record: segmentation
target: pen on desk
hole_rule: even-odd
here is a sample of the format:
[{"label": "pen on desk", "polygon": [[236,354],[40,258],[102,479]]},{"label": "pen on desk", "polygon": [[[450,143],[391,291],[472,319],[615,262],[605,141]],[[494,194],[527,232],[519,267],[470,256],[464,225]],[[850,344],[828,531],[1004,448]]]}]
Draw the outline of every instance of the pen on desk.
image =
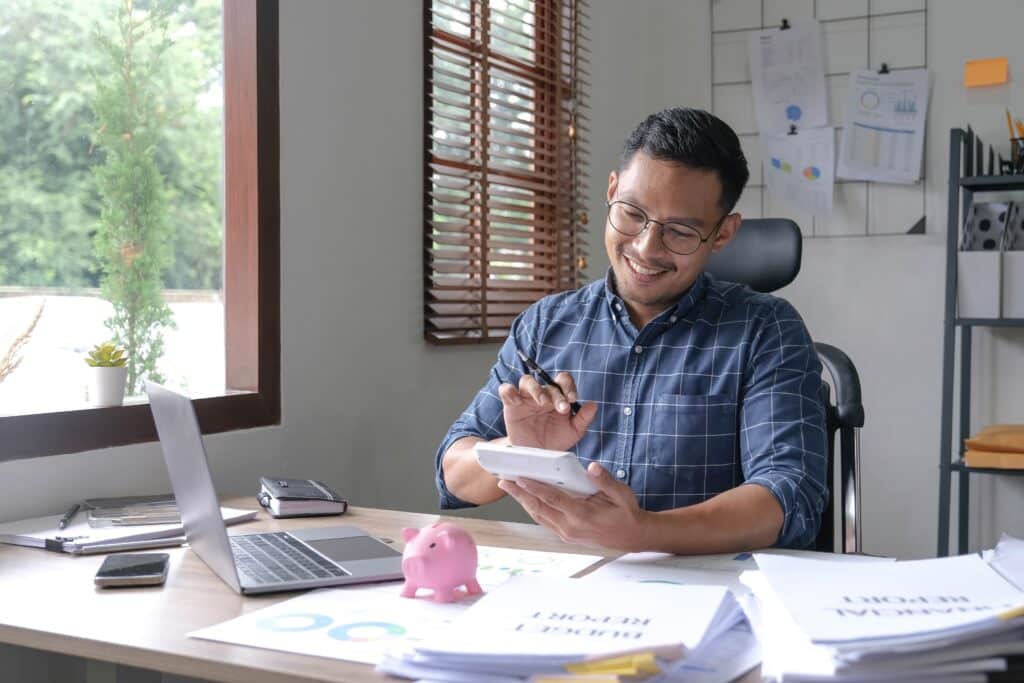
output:
[{"label": "pen on desk", "polygon": [[71,506],[64,514],[59,521],[57,525],[59,529],[64,529],[76,514],[80,508],[80,504],[76,503]]},{"label": "pen on desk", "polygon": [[[552,378],[552,377],[535,362],[521,351],[516,349],[517,354],[528,369],[535,373],[547,384],[557,388],[563,397],[567,398],[562,389]],[[575,401],[570,404],[571,415],[576,415],[581,407],[579,401]]]}]

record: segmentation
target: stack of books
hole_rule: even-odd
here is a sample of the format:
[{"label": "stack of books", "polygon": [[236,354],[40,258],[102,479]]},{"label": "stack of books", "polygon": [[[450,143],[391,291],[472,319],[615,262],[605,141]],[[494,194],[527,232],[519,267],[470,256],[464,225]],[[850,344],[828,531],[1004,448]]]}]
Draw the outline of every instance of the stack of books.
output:
[{"label": "stack of books", "polygon": [[443,632],[389,653],[377,667],[383,672],[408,678],[456,680],[494,680],[571,672],[642,676],[657,674],[728,634],[745,616],[728,589],[720,586],[686,586],[666,583],[630,584],[625,591],[622,583],[519,575],[491,591],[455,619]]},{"label": "stack of books", "polygon": [[755,555],[759,571],[745,573],[740,579],[752,589],[761,607],[754,628],[762,646],[764,680],[784,682],[873,681],[985,682],[993,673],[1008,672],[1024,652],[1024,591],[977,554],[948,558],[880,564],[847,565],[769,555]]}]

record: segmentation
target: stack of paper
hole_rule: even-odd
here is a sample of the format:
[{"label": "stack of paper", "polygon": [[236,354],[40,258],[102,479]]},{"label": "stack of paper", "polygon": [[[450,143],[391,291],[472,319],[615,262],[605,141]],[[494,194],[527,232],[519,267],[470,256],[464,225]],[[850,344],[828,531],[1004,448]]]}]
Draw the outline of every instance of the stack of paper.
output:
[{"label": "stack of paper", "polygon": [[850,565],[757,554],[758,572],[746,572],[741,579],[753,590],[760,603],[760,622],[753,625],[762,645],[764,678],[777,681],[877,681],[881,680],[984,681],[986,672],[1006,671],[1006,656],[1024,653],[1024,594],[977,555],[908,562]]},{"label": "stack of paper", "polygon": [[386,657],[378,667],[385,672],[403,676],[433,679],[461,674],[480,676],[525,676],[566,671],[571,665],[642,653],[664,662],[682,658],[722,636],[743,619],[743,613],[727,588],[719,586],[682,586],[670,584],[634,584],[624,591],[622,583],[539,577],[515,577],[487,595],[455,619],[446,630]]},{"label": "stack of paper", "polygon": [[[181,523],[151,524],[93,528],[87,521],[82,514],[62,529],[58,526],[60,515],[22,520],[0,524],[0,543],[20,545],[76,554],[85,554],[111,552],[144,548],[180,545],[185,542],[184,529]],[[228,525],[253,519],[257,511],[221,507],[221,515]]]}]

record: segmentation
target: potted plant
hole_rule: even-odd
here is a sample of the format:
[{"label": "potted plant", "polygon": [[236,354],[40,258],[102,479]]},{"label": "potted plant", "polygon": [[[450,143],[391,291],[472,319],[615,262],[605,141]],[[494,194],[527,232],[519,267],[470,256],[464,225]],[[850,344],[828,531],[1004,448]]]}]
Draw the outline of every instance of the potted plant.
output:
[{"label": "potted plant", "polygon": [[85,360],[92,370],[90,396],[94,405],[101,406],[120,406],[123,402],[128,370],[126,366],[128,359],[124,349],[111,342],[105,342],[94,347]]}]

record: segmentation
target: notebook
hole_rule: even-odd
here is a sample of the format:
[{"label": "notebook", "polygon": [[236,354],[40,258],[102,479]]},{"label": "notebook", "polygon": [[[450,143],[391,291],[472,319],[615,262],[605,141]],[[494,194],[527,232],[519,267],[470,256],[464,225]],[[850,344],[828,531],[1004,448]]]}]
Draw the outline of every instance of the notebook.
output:
[{"label": "notebook", "polygon": [[333,490],[321,481],[308,479],[294,479],[270,477],[260,477],[261,490],[257,497],[261,505],[268,509],[275,518],[322,515],[340,515],[347,511],[348,503]]}]

